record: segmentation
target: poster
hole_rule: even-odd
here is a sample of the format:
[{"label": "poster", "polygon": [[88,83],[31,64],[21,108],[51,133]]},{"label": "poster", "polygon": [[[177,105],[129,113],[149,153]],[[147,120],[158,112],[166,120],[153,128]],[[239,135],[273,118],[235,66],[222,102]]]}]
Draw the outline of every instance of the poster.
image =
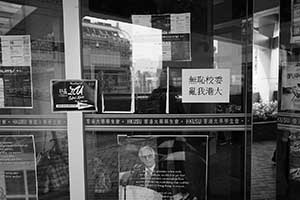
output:
[{"label": "poster", "polygon": [[296,133],[291,133],[291,135],[289,137],[290,141],[289,146],[289,179],[291,180],[300,182],[300,136],[298,132],[294,132]]},{"label": "poster", "polygon": [[291,43],[299,43],[300,41],[300,1],[298,0],[291,0],[291,18],[292,16],[291,23]]},{"label": "poster", "polygon": [[187,198],[191,199],[204,200],[207,198],[207,181],[208,137],[202,135],[184,136],[167,135],[145,136],[138,136],[118,135],[118,143],[120,148],[119,155],[119,200],[133,200],[148,199],[163,200],[167,199],[178,200]]},{"label": "poster", "polygon": [[1,135],[0,139],[0,193],[1,191],[0,197],[7,199],[16,199],[17,196],[20,199],[33,199],[37,200],[37,180],[36,163],[35,154],[34,139],[32,135]]},{"label": "poster", "polygon": [[8,35],[6,36],[0,36],[0,108],[32,108],[33,104],[32,83],[31,60],[31,48],[30,35]]},{"label": "poster", "polygon": [[230,69],[182,69],[182,103],[205,103],[220,102],[229,103],[230,87]]},{"label": "poster", "polygon": [[30,35],[8,35],[6,36],[0,36],[0,45],[1,49],[0,58],[0,66],[31,66],[31,50]]},{"label": "poster", "polygon": [[281,110],[300,110],[300,63],[296,62],[290,62],[282,66],[282,84],[281,89],[282,87],[281,98]]},{"label": "poster", "polygon": [[97,111],[97,80],[51,80],[51,101],[52,109],[54,112],[58,111],[62,112],[71,111]]},{"label": "poster", "polygon": [[0,69],[0,108],[32,108],[33,104],[32,99],[33,94],[32,92],[32,88],[31,67],[29,66],[2,66]]},{"label": "poster", "polygon": [[191,61],[191,30],[190,26],[191,21],[191,17],[190,13],[179,13],[177,14],[172,14],[150,15],[132,15],[132,23],[135,24],[162,30],[162,51],[163,61]]}]

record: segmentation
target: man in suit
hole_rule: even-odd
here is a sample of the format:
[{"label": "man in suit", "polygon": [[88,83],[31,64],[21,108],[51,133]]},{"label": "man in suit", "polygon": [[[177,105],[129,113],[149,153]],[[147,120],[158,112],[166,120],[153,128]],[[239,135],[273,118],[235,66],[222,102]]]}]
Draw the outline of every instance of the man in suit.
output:
[{"label": "man in suit", "polygon": [[[126,186],[136,186],[144,188],[148,190],[140,190],[140,192],[133,192],[138,196],[132,197],[133,196],[124,197],[124,199],[129,198],[132,200],[138,200],[142,198],[142,197],[138,195],[144,195],[148,194],[149,196],[151,189],[154,193],[150,194],[153,195],[153,199],[166,199],[163,198],[165,190],[161,187],[161,173],[158,169],[158,166],[156,160],[156,153],[152,147],[147,145],[140,148],[138,152],[138,156],[141,162],[139,164],[135,164],[132,168],[129,173],[123,174],[120,180],[120,184],[124,187],[126,194]],[[132,194],[130,191],[128,195]]]},{"label": "man in suit", "polygon": [[139,149],[138,156],[142,164],[138,164],[134,165],[133,170],[132,168],[131,174],[128,180],[128,185],[132,185],[144,187],[157,191],[158,189],[158,185],[159,181],[158,178],[156,160],[156,154],[153,148],[149,146],[144,146]]}]

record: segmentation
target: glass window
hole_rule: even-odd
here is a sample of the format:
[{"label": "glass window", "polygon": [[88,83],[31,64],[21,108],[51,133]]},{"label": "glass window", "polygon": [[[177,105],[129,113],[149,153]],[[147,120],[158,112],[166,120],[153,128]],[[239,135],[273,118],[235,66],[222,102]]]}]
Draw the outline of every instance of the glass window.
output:
[{"label": "glass window", "polygon": [[64,79],[64,49],[63,28],[62,1],[56,1],[52,2],[44,1],[16,1],[19,3],[11,3],[11,1],[0,1],[1,26],[0,33],[1,42],[0,65],[2,69],[0,76],[0,114],[39,114],[51,114],[50,87],[50,79]]},{"label": "glass window", "polygon": [[[116,199],[125,199],[124,193],[127,188],[127,199],[138,199],[133,194],[135,190],[144,187],[156,191],[155,194],[165,199],[179,199],[186,195],[200,200],[209,199],[242,199],[243,194],[240,190],[244,183],[244,179],[242,170],[236,170],[244,167],[244,154],[243,133],[239,132],[211,132],[177,131],[149,131],[145,132],[131,131],[86,131],[87,178],[87,191],[88,199],[101,199],[105,200]],[[152,178],[148,184],[144,175],[146,168],[151,166],[155,166]],[[150,195],[146,189],[137,190],[138,192],[142,191]]]},{"label": "glass window", "polygon": [[300,108],[299,77],[299,41],[300,37],[299,26],[299,10],[300,2],[296,0],[292,0],[290,1],[280,1],[280,21],[279,44],[279,74],[278,105],[278,128],[281,130],[278,135],[277,139],[276,160],[277,172],[276,176],[277,198],[280,200],[287,199],[296,199],[300,197],[299,186],[299,172],[300,168],[299,161],[299,119]]},{"label": "glass window", "polygon": [[5,196],[12,199],[17,196],[20,197],[20,195],[26,199],[31,198],[48,199],[59,198],[69,199],[69,176],[68,153],[68,141],[66,131],[14,131],[4,132],[2,131],[0,135],[1,162],[0,166],[1,170],[0,173],[2,174],[0,182],[1,182],[0,188]]},{"label": "glass window", "polygon": [[[153,199],[174,200],[187,198],[194,199],[242,199],[249,196],[249,167],[244,166],[251,160],[246,149],[250,146],[249,133],[246,129],[247,124],[246,113],[247,98],[246,92],[251,93],[251,75],[252,51],[251,24],[248,20],[248,1],[231,0],[217,1],[200,0],[196,1],[181,0],[177,1],[160,0],[116,1],[112,0],[106,1],[82,0],[82,27],[96,27],[108,36],[104,38],[88,37],[82,34],[83,63],[82,76],[87,79],[98,79],[98,112],[84,115],[87,195],[88,199]],[[148,173],[154,173],[153,179]]]},{"label": "glass window", "polygon": [[[228,6],[230,1],[219,2],[213,4],[205,1],[198,3],[186,1],[171,2],[167,1],[151,1],[142,6],[138,1],[128,3],[122,7],[118,1],[115,6],[109,1],[98,2],[91,0],[83,2],[82,27],[95,27],[106,35],[105,39],[86,37],[83,33],[83,77],[100,80],[99,84],[98,113],[174,114],[223,113],[241,113],[245,110],[244,105],[245,84],[243,76],[247,72],[242,68],[245,61],[245,45],[251,44],[250,34],[243,32],[248,25],[243,4],[248,2],[238,3],[239,7],[232,11]],[[200,82],[201,76],[195,72],[202,69],[214,69],[214,73],[219,70],[229,70],[228,82],[224,76],[221,82],[227,83],[228,89],[224,88],[212,87],[213,83],[208,81],[206,86],[200,85],[206,82]],[[188,82],[188,73],[196,73],[199,86]],[[206,74],[202,79],[217,78]],[[217,100],[224,95],[227,100]],[[91,41],[95,41],[97,45],[91,45]],[[231,16],[231,12],[236,14]],[[188,89],[187,84],[191,84]],[[210,97],[210,101],[205,99]],[[186,73],[182,73],[185,69]]]},{"label": "glass window", "polygon": [[51,108],[50,79],[63,79],[65,75],[63,24],[63,16],[62,1],[42,1],[38,0],[28,1],[21,1],[1,0],[0,5],[0,113],[0,179],[0,194],[11,200],[61,199],[69,199],[69,177],[68,154],[68,140],[66,130],[66,114],[53,114]]}]

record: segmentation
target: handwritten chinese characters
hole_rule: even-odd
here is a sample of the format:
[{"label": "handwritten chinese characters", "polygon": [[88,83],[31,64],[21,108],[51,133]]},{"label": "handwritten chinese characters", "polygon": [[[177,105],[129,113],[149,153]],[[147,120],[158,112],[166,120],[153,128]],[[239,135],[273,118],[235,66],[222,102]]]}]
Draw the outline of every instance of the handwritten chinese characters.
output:
[{"label": "handwritten chinese characters", "polygon": [[197,103],[218,102],[229,102],[229,98],[230,76],[230,69],[182,69],[182,93],[183,97],[182,101],[185,103]]}]

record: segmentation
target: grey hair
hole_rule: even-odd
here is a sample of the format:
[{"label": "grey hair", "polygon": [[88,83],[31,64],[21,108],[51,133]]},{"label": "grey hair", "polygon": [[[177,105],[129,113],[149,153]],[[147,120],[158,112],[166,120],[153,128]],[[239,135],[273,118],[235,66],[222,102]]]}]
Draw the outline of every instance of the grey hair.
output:
[{"label": "grey hair", "polygon": [[147,146],[144,146],[139,149],[138,156],[141,157],[141,152],[146,149],[149,149],[152,153],[154,156],[156,154],[155,150],[150,146],[146,145]]}]

